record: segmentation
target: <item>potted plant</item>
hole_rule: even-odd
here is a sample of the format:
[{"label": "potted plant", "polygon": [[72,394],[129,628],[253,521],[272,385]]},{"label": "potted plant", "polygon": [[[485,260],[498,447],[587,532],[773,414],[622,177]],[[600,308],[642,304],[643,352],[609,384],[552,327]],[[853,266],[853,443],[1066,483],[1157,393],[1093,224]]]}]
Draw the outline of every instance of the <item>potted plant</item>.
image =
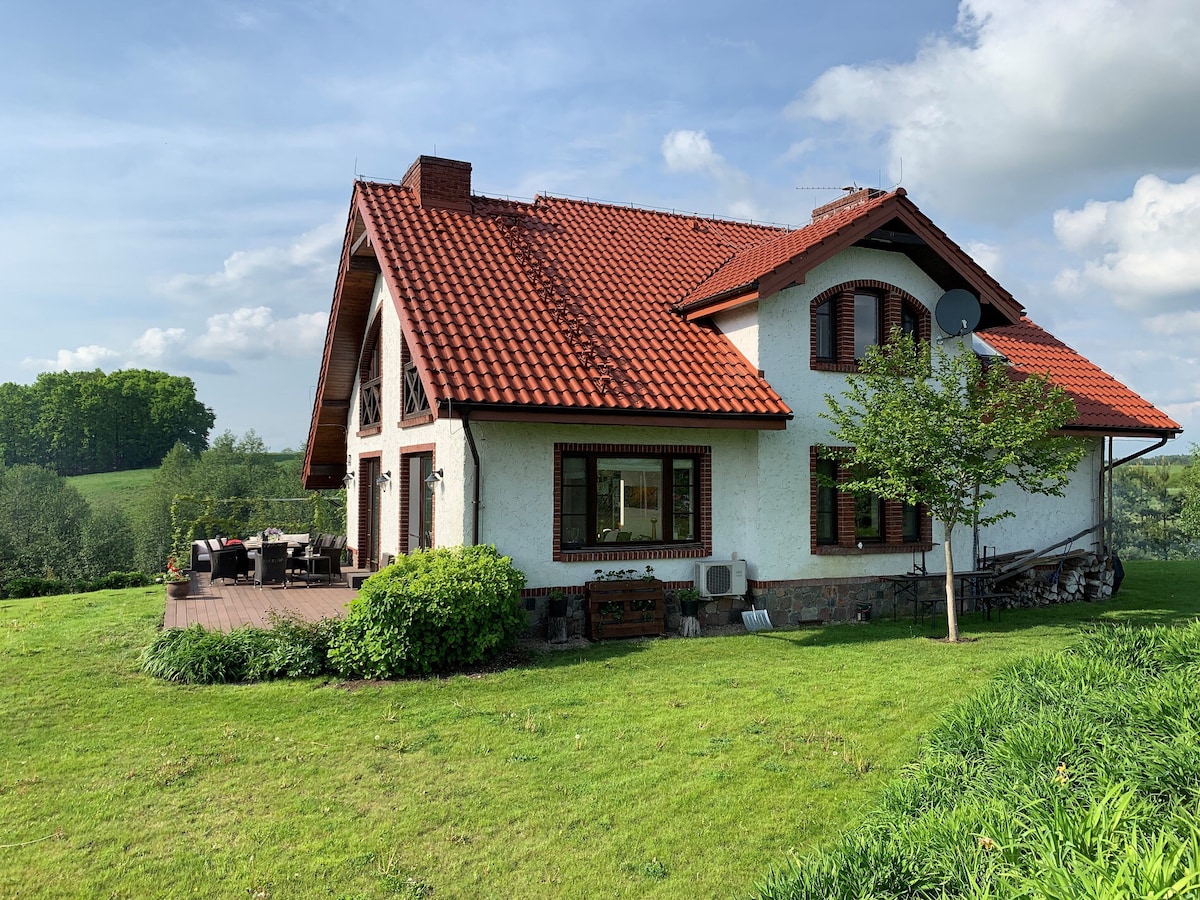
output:
[{"label": "potted plant", "polygon": [[166,586],[167,596],[171,599],[184,599],[190,594],[190,580],[189,575],[180,570],[175,557],[168,557],[167,566],[161,580]]},{"label": "potted plant", "polygon": [[701,595],[699,591],[693,587],[680,589],[676,593],[676,598],[679,603],[681,616],[694,618],[698,617],[699,609],[701,602]]},{"label": "potted plant", "polygon": [[555,618],[563,618],[567,616],[568,602],[568,597],[561,589],[554,589],[549,592],[547,596],[548,600],[549,616]]}]

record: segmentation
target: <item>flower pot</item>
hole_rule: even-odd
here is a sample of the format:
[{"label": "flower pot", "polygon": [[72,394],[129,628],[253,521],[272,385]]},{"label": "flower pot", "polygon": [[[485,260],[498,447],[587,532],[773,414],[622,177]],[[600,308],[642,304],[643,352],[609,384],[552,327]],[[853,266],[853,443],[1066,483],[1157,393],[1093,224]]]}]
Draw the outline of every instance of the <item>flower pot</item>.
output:
[{"label": "flower pot", "polygon": [[681,616],[694,618],[698,617],[701,600],[684,600],[680,602]]},{"label": "flower pot", "polygon": [[174,600],[184,599],[189,595],[190,589],[190,584],[187,580],[180,582],[166,582],[166,590],[168,598]]},{"label": "flower pot", "polygon": [[562,618],[567,615],[568,601],[568,597],[549,598],[549,617]]}]

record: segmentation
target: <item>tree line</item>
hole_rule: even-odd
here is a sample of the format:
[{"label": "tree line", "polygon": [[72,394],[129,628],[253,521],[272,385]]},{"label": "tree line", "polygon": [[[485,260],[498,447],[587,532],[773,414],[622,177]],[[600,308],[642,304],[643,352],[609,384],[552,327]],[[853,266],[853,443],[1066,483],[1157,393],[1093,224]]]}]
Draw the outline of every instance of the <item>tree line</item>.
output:
[{"label": "tree line", "polygon": [[214,439],[212,447],[196,454],[180,442],[170,449],[148,485],[128,509],[111,504],[92,507],[65,477],[36,465],[0,466],[0,596],[15,578],[59,580],[68,586],[97,581],[114,572],[162,572],[168,556],[195,537],[244,536],[272,524],[288,531],[345,533],[344,492],[307,492],[302,488],[299,459],[276,460],[253,431],[240,438],[227,432]]},{"label": "tree line", "polygon": [[46,468],[65,476],[155,467],[178,442],[193,454],[200,454],[208,445],[208,437],[216,418],[212,410],[198,400],[192,379],[144,369],[125,369],[106,374],[99,369],[88,372],[41,373],[33,384],[0,383],[0,464],[7,466],[31,465]]}]

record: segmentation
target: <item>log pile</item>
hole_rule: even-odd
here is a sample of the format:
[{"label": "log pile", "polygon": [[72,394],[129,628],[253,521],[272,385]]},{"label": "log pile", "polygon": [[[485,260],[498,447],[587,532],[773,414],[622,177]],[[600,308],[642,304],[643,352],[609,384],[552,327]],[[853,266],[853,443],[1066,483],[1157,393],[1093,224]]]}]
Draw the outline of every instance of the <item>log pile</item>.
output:
[{"label": "log pile", "polygon": [[1040,559],[1029,570],[998,582],[997,589],[1012,594],[1012,599],[1005,605],[1015,607],[1036,607],[1084,601],[1090,602],[1106,599],[1112,595],[1113,571],[1106,560],[1093,554],[1076,552],[1067,555]]}]

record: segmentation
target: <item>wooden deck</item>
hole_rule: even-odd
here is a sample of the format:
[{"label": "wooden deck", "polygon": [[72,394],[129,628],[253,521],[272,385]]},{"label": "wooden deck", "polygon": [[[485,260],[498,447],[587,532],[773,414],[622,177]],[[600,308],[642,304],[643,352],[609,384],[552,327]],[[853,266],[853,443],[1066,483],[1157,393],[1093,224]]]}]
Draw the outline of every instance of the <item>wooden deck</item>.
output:
[{"label": "wooden deck", "polygon": [[296,583],[288,587],[270,585],[259,588],[245,582],[233,583],[218,581],[210,585],[207,572],[200,575],[200,592],[181,600],[165,599],[164,628],[187,627],[196,623],[207,629],[227,632],[239,626],[267,626],[270,612],[290,613],[309,621],[344,616],[356,592],[348,587],[351,570],[344,569],[345,580],[328,585]]}]

